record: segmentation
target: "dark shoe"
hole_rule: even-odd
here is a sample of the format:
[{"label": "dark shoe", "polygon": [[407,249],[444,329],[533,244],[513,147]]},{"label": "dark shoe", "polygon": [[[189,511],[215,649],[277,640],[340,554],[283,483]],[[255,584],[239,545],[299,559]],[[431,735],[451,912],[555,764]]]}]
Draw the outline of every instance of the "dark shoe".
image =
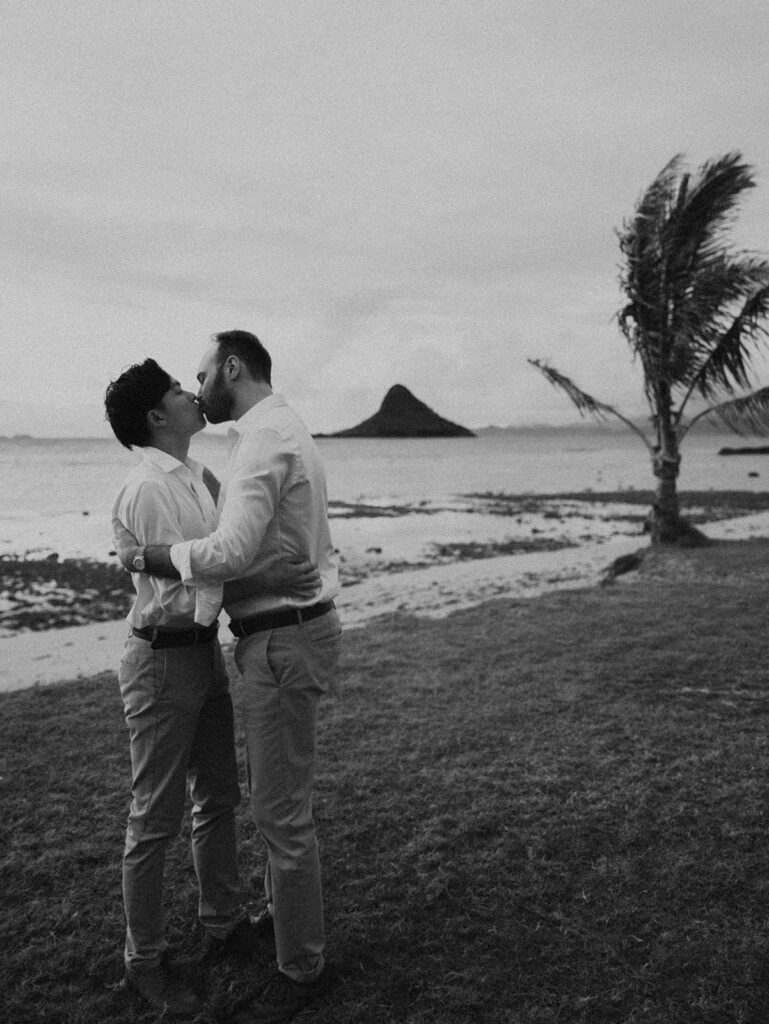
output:
[{"label": "dark shoe", "polygon": [[186,1016],[193,1016],[203,1008],[203,1002],[198,996],[174,971],[172,966],[164,960],[159,966],[144,970],[125,970],[125,979],[127,988],[138,993],[154,1007],[173,1015]]},{"label": "dark shoe", "polygon": [[265,908],[261,913],[253,917],[247,917],[240,921],[232,931],[223,939],[217,938],[207,931],[204,937],[202,954],[197,961],[201,964],[215,963],[230,957],[245,959],[254,958],[264,947],[265,940],[274,938],[273,918]]},{"label": "dark shoe", "polygon": [[330,990],[335,980],[329,967],[325,967],[316,980],[306,983],[296,982],[279,972],[274,975],[258,993],[255,997],[235,1011],[231,1019],[232,1024],[282,1024],[291,1020],[301,1011],[311,1004],[320,1001]]}]

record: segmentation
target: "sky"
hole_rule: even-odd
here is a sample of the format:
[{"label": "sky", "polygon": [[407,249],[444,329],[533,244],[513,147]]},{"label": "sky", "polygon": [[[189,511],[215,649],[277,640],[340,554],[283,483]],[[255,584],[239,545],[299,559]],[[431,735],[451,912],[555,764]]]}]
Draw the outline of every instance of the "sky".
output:
[{"label": "sky", "polygon": [[[546,358],[590,393],[634,416],[644,410],[640,373],[614,319],[621,302],[616,231],[659,170],[678,152],[692,168],[735,149],[755,168],[757,185],[744,202],[732,236],[736,246],[769,253],[769,16],[764,0],[226,0],[77,0],[5,0],[0,38],[2,217],[0,221],[2,371],[0,434],[109,436],[102,409],[105,385],[128,366],[151,355],[190,389],[211,333],[238,327],[255,332],[273,354],[274,384],[317,433],[346,428],[375,413],[388,387],[399,382],[443,416],[469,427],[573,422],[577,411],[526,362]],[[756,384],[769,384],[769,362],[760,362]]]}]

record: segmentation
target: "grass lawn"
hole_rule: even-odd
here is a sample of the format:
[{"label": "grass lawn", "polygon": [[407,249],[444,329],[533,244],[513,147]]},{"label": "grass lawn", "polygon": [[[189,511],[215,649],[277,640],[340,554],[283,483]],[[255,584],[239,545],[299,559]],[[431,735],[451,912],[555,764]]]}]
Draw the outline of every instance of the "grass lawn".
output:
[{"label": "grass lawn", "polygon": [[[302,1018],[328,1024],[493,1024],[765,1022],[769,1017],[769,844],[766,830],[769,693],[764,665],[769,541],[726,543],[648,562],[639,581],[521,601],[499,601],[437,621],[396,617],[348,634],[339,698],[323,708],[316,806],[324,866],[330,955],[344,979],[333,1001]],[[12,1024],[148,1024],[161,1018],[130,999],[120,986],[123,931],[120,860],[129,786],[127,742],[114,675],[0,697],[0,891],[3,925],[0,941],[0,1018]],[[173,845],[168,865],[168,933],[183,953],[195,947],[196,890],[185,835]],[[200,1022],[226,1021],[228,1009],[270,965],[268,954],[251,972],[220,966],[206,978],[209,1002]],[[243,805],[240,823],[243,876],[251,898],[258,902],[264,854]]]}]

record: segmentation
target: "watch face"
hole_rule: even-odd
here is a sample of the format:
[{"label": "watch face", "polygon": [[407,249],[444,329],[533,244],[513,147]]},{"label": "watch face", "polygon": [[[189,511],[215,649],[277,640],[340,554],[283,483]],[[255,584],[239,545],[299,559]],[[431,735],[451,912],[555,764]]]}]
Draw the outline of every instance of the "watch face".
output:
[{"label": "watch face", "polygon": [[137,555],[133,561],[133,569],[138,572],[144,571],[145,567],[145,560],[143,556]]}]

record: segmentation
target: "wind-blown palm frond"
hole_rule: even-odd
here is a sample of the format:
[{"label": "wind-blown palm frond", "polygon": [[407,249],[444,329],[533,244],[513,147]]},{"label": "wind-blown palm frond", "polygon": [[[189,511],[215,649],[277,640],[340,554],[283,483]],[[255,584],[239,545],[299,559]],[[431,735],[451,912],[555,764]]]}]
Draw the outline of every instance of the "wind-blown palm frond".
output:
[{"label": "wind-blown palm frond", "polygon": [[712,417],[737,434],[746,435],[769,436],[769,386],[739,398],[725,402],[704,411],[692,419],[689,428],[698,420],[708,417]]},{"label": "wind-blown palm frond", "polygon": [[698,352],[708,352],[717,344],[740,310],[753,295],[769,283],[769,263],[760,258],[742,254],[735,256],[722,253],[709,261],[707,266],[700,268],[696,276],[691,279],[686,290],[679,315],[678,341],[689,345]]},{"label": "wind-blown palm frond", "polygon": [[620,248],[625,258],[625,265],[620,277],[620,282],[628,301],[619,315],[620,327],[641,362],[646,380],[658,375],[663,364],[662,351],[667,328],[664,293],[665,273],[665,255],[660,234],[660,225],[665,223],[675,195],[681,158],[678,154],[663,168],[639,200],[634,216],[623,223],[622,230],[618,232]]},{"label": "wind-blown palm frond", "polygon": [[681,412],[694,390],[710,400],[719,396],[719,392],[749,388],[752,350],[769,337],[764,319],[769,309],[769,262],[742,256],[734,261],[725,257],[692,282],[688,304],[693,312],[690,323],[683,317],[669,357],[670,378],[675,382],[672,386],[683,391],[678,407]]},{"label": "wind-blown palm frond", "polygon": [[711,400],[719,392],[739,388],[747,388],[750,383],[751,347],[769,339],[769,266],[767,266],[765,277],[766,283],[747,298],[738,314],[716,342],[690,383],[689,394],[695,389],[705,398]]},{"label": "wind-blown palm frond", "polygon": [[613,407],[596,399],[581,389],[568,377],[541,360],[533,359],[528,359],[529,363],[540,371],[551,384],[565,392],[577,408],[581,415],[588,414],[595,416],[599,421],[605,420],[607,416],[613,416],[619,419],[639,435],[648,448],[653,448],[644,434],[633,422],[622,415]]},{"label": "wind-blown palm frond", "polygon": [[739,153],[730,153],[703,165],[693,183],[689,175],[683,176],[676,201],[664,226],[667,246],[676,258],[675,272],[690,278],[695,263],[701,264],[720,252],[722,247],[722,234],[744,191],[755,186],[752,169],[744,163]]},{"label": "wind-blown palm frond", "polygon": [[[766,263],[744,255],[728,256],[724,230],[744,191],[754,186],[752,170],[736,152],[705,164],[695,177],[680,173],[680,157],[676,157],[665,166],[638,203],[634,217],[625,223],[619,236],[625,264],[620,280],[628,301],[618,317],[621,329],[642,363],[647,396],[653,404],[657,382],[672,388],[690,389],[693,381],[707,384],[719,378],[701,370],[746,302],[756,290],[769,282]],[[730,346],[733,383],[746,387],[747,358],[735,353],[735,339],[754,340],[744,328],[731,334]],[[712,366],[728,370],[726,365],[716,360]]]}]

